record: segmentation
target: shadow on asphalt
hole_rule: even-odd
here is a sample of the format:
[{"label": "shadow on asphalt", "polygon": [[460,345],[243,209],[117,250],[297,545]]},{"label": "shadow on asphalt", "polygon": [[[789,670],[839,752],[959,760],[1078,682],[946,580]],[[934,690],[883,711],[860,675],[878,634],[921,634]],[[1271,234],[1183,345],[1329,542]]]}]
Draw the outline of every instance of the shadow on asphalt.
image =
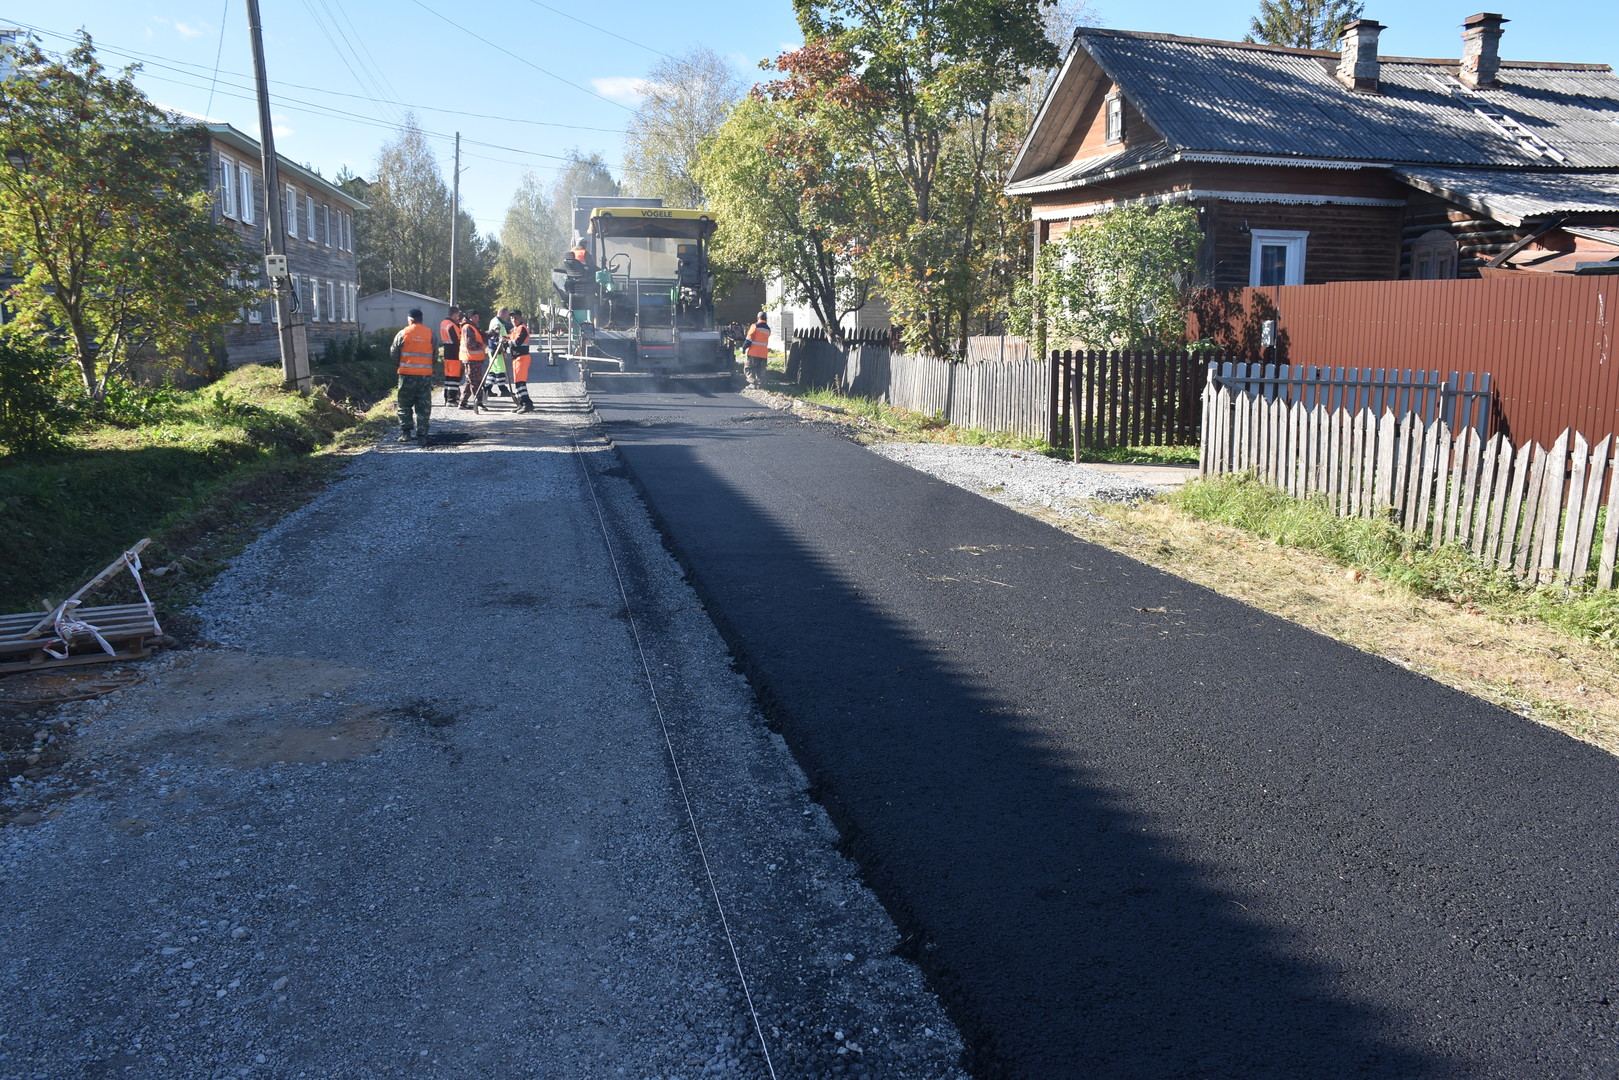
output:
[{"label": "shadow on asphalt", "polygon": [[[1285,933],[1250,913],[1251,894],[1226,892],[1177,852],[1153,821],[1124,809],[1125,792],[1109,786],[1067,746],[1059,750],[1014,703],[997,697],[966,667],[967,657],[914,634],[860,592],[830,555],[803,544],[753,498],[737,490],[679,437],[723,438],[738,409],[714,413],[717,429],[687,422],[707,405],[681,402],[682,423],[645,424],[668,404],[614,398],[609,425],[663,530],[844,836],[848,849],[902,928],[904,952],[922,966],[964,1032],[975,1076],[1033,1078],[1409,1078],[1469,1074],[1468,1065],[1399,1044],[1400,1019],[1334,993],[1334,971],[1303,958]],[[969,554],[932,552],[926,567],[971,582],[983,565]],[[1141,614],[1140,633],[1162,625],[1162,615]]]}]

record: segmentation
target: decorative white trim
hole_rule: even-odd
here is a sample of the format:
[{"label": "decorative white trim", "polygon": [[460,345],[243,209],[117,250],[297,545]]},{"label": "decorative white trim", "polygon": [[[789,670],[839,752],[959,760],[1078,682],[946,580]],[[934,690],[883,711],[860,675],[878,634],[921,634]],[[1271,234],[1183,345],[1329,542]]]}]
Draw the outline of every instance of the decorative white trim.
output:
[{"label": "decorative white trim", "polygon": [[1364,197],[1293,193],[1248,192],[1205,189],[1186,189],[1176,191],[1069,208],[1035,208],[1032,213],[1033,220],[1050,221],[1086,217],[1122,206],[1135,204],[1156,205],[1207,199],[1246,203],[1288,205],[1335,205],[1381,207],[1404,207],[1405,200]]},{"label": "decorative white trim", "polygon": [[1268,166],[1314,168],[1340,170],[1351,170],[1377,168],[1388,168],[1389,162],[1378,163],[1324,159],[1264,156],[1217,152],[1181,151],[1178,156],[1181,160],[1205,163],[1244,164]]}]

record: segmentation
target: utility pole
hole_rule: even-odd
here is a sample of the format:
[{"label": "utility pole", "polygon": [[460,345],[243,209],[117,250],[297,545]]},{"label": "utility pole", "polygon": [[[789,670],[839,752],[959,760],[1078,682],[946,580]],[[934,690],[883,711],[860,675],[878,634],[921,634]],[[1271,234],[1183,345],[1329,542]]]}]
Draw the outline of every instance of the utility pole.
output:
[{"label": "utility pole", "polygon": [[455,144],[452,187],[452,218],[450,264],[450,279],[448,301],[451,307],[457,306],[456,288],[459,204],[460,142],[460,134],[457,130],[455,137]]},{"label": "utility pole", "polygon": [[[278,211],[281,193],[276,152],[274,146],[258,0],[246,0],[255,72],[265,195],[264,215],[266,246],[266,272],[272,283],[285,388],[307,393],[311,384],[307,339],[301,312],[295,315],[290,294],[291,283],[285,248],[283,215]],[[296,207],[289,207],[289,212],[296,212]]]}]

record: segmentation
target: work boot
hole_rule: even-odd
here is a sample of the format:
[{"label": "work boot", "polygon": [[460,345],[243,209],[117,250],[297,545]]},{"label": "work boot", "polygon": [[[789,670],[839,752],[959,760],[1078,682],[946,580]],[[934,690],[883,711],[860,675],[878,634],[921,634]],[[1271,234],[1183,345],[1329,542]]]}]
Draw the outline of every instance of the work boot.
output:
[{"label": "work boot", "polygon": [[414,431],[410,429],[404,429],[399,437],[398,441],[402,443],[414,442]]}]

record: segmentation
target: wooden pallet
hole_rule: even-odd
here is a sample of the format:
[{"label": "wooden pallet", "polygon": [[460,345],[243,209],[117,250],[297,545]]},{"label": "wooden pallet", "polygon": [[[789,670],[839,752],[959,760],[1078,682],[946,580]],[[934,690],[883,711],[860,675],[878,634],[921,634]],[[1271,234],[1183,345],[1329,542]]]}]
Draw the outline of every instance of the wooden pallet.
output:
[{"label": "wooden pallet", "polygon": [[[163,633],[149,604],[129,604],[89,608],[79,606],[83,598],[127,566],[144,598],[146,594],[140,582],[138,554],[151,542],[144,538],[78,589],[56,609],[0,617],[0,674],[65,666],[137,659],[151,654],[147,642]],[[65,646],[54,630],[58,612],[65,612],[67,619],[92,626],[112,651],[108,652],[91,633],[73,634]],[[68,653],[61,657],[53,656],[46,649]]]},{"label": "wooden pallet", "polygon": [[24,636],[43,619],[50,617],[51,612],[38,612],[0,617],[0,673],[41,670],[53,667],[137,659],[151,654],[146,641],[161,634],[161,628],[143,603],[102,607],[77,608],[72,614],[73,619],[93,625],[115,652],[108,655],[90,635],[75,636],[66,658],[51,657],[44,649],[48,644],[63,651],[53,633],[30,637]]}]

